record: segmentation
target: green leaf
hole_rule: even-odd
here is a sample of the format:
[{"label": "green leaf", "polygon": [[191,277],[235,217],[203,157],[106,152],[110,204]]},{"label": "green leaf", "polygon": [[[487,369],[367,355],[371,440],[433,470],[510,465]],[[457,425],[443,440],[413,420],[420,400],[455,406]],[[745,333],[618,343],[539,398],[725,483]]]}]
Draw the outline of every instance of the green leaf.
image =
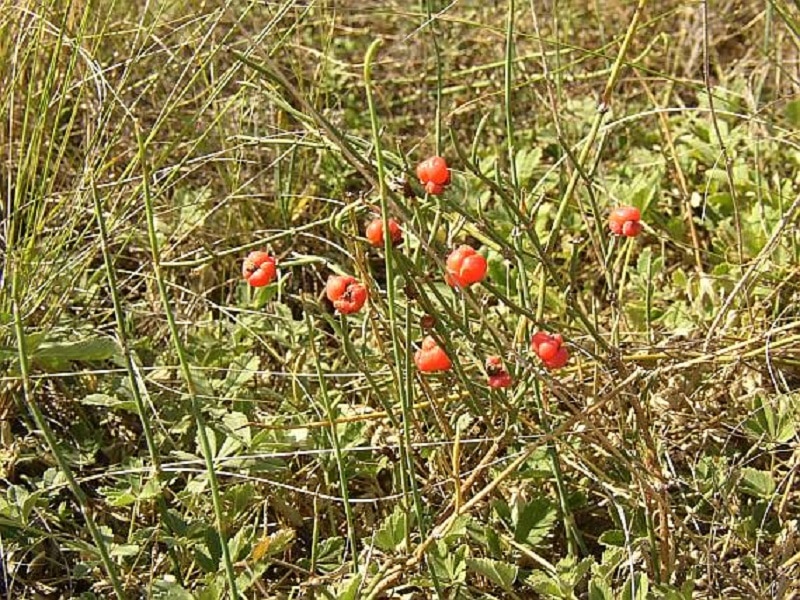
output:
[{"label": "green leaf", "polygon": [[442,539],[447,543],[451,543],[456,541],[467,533],[467,528],[471,521],[471,516],[464,514],[455,518]]},{"label": "green leaf", "polygon": [[796,128],[800,127],[800,99],[788,102],[785,108],[785,113],[786,117],[790,122]]},{"label": "green leaf", "polygon": [[130,488],[122,490],[111,488],[101,488],[100,491],[105,496],[107,505],[115,507],[123,507],[133,505],[136,501],[136,496]]},{"label": "green leaf", "polygon": [[251,308],[257,310],[262,308],[276,297],[280,285],[280,281],[276,281],[268,285],[257,289],[253,295],[252,304]]},{"label": "green leaf", "polygon": [[404,510],[398,505],[393,512],[385,519],[377,531],[374,540],[377,547],[386,552],[393,552],[399,549],[405,545],[405,532],[408,525],[408,516]]},{"label": "green leaf", "polygon": [[621,600],[646,600],[649,588],[649,583],[646,574],[640,573],[635,573],[632,578],[628,578],[622,590]]},{"label": "green leaf", "polygon": [[194,547],[194,556],[195,560],[202,569],[207,573],[215,573],[218,569],[218,563],[211,558],[198,547]]},{"label": "green leaf", "polygon": [[488,274],[493,284],[500,288],[501,292],[511,296],[517,294],[516,283],[516,278],[512,269],[509,273],[509,265],[507,260],[499,253],[493,250],[489,250],[487,254]]},{"label": "green leaf", "polygon": [[121,356],[121,350],[119,346],[113,339],[106,337],[95,337],[82,340],[45,342],[39,344],[32,357],[39,359],[48,359],[52,358],[70,361],[95,361],[108,360],[117,356]]},{"label": "green leaf", "polygon": [[358,596],[358,592],[362,582],[362,575],[355,575],[345,579],[339,586],[336,596],[337,600],[357,600]]},{"label": "green leaf", "polygon": [[151,477],[142,488],[138,495],[139,500],[144,501],[158,497],[161,493],[162,489],[162,483],[155,477]]},{"label": "green leaf", "polygon": [[625,546],[626,541],[624,532],[620,530],[606,530],[599,536],[598,541],[601,544],[605,546],[621,547]]},{"label": "green leaf", "polygon": [[574,589],[591,569],[593,564],[595,564],[593,559],[589,557],[579,561],[573,556],[570,556],[560,559],[556,565],[559,578],[561,582],[567,585],[570,589]]},{"label": "green leaf", "polygon": [[589,594],[589,600],[614,600],[613,592],[608,583],[602,580],[594,579],[590,582],[588,590]]},{"label": "green leaf", "polygon": [[222,555],[222,549],[220,536],[216,530],[208,526],[204,531],[204,536],[206,548],[208,551],[212,561],[218,566]]},{"label": "green leaf", "polygon": [[228,397],[237,397],[253,380],[255,373],[259,370],[261,358],[254,354],[238,357],[231,365],[231,369],[228,374],[225,381],[225,395]]},{"label": "green leaf", "polygon": [[515,508],[513,521],[515,526],[514,531],[514,540],[520,543],[526,543],[534,546],[539,544],[551,531],[557,517],[557,512],[554,505],[546,498],[538,498],[526,504],[519,511]]},{"label": "green leaf", "polygon": [[[211,454],[215,458],[217,455],[218,448],[217,441],[217,437],[215,431],[212,427],[206,425],[205,428],[206,435],[210,446]],[[201,444],[199,429],[196,435],[196,447],[198,455],[202,455],[202,442]]]},{"label": "green leaf", "polygon": [[236,578],[237,588],[239,592],[247,592],[256,582],[261,580],[265,571],[269,568],[270,564],[269,562],[262,562],[254,565],[249,565],[246,571],[243,572]]},{"label": "green leaf", "polygon": [[742,468],[741,486],[744,493],[757,498],[771,499],[776,489],[776,484],[772,475],[768,472],[750,468]]},{"label": "green leaf", "polygon": [[506,590],[510,590],[516,579],[518,574],[518,566],[487,558],[467,558],[467,568],[471,571],[483,576]]},{"label": "green leaf", "polygon": [[[344,538],[340,537],[333,537],[324,540],[319,544],[317,552],[317,569],[323,573],[329,573],[334,571],[340,567],[342,563],[345,546],[346,544]],[[303,562],[303,566],[310,566],[310,562]]]},{"label": "green leaf", "polygon": [[439,540],[430,555],[431,564],[436,574],[442,582],[450,585],[462,583],[466,580],[467,567],[465,557],[469,549],[467,545],[463,544],[453,551],[448,546],[444,541]]},{"label": "green leaf", "polygon": [[225,437],[222,445],[217,456],[220,457],[233,456],[240,449],[250,444],[251,440],[251,432],[248,417],[240,412],[226,413],[222,418],[226,431],[224,431]]},{"label": "green leaf", "polygon": [[793,439],[797,432],[794,422],[795,408],[795,397],[791,395],[779,397],[775,403],[766,403],[761,396],[755,396],[752,405],[751,416],[745,423],[745,428],[756,438],[764,437],[768,442],[777,443],[786,443]]},{"label": "green leaf", "polygon": [[223,600],[223,595],[224,583],[222,583],[222,576],[218,575],[216,579],[209,582],[205,588],[195,592],[195,600]]},{"label": "green leaf", "polygon": [[522,149],[517,152],[515,159],[515,163],[519,182],[523,187],[527,186],[541,160],[542,154],[542,150],[540,146]]},{"label": "green leaf", "polygon": [[246,526],[239,529],[233,536],[228,539],[228,546],[230,555],[235,562],[246,558],[247,553],[246,551],[254,540],[253,532],[251,527]]},{"label": "green leaf", "polygon": [[626,557],[627,553],[624,549],[616,546],[609,546],[604,549],[599,563],[594,563],[591,567],[592,574],[594,579],[601,579],[605,581],[611,581],[616,570]]},{"label": "green leaf", "polygon": [[135,544],[112,544],[110,549],[110,553],[112,557],[120,557],[118,558],[131,557],[136,556],[140,551],[139,545]]},{"label": "green leaf", "polygon": [[163,580],[157,581],[153,584],[153,600],[195,600],[194,596],[176,582],[170,581]]},{"label": "green leaf", "polygon": [[80,400],[81,404],[98,407],[113,409],[123,410],[131,413],[138,414],[138,410],[135,402],[131,400],[122,400],[114,396],[100,393],[87,395]]},{"label": "green leaf", "polygon": [[574,594],[567,595],[562,590],[559,580],[541,571],[534,570],[524,582],[546,599],[552,599],[575,598]]}]

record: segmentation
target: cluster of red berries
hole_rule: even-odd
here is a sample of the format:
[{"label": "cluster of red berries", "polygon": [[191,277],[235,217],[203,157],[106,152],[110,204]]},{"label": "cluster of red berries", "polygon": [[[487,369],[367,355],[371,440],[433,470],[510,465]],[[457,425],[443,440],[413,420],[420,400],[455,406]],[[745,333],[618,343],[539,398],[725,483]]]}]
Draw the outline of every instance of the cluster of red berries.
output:
[{"label": "cluster of red berries", "polygon": [[368,295],[367,288],[353,277],[348,275],[340,276],[333,275],[329,277],[326,286],[326,296],[332,302],[335,309],[341,314],[349,314],[358,312],[364,305]]},{"label": "cluster of red berries", "polygon": [[427,193],[433,195],[440,195],[445,191],[446,187],[450,182],[450,172],[445,159],[439,156],[434,156],[425,160],[418,165],[416,169],[416,173],[420,182],[424,187]]},{"label": "cluster of red berries", "polygon": [[[469,245],[460,245],[446,258],[444,278],[447,284],[455,288],[464,289],[485,279],[488,267],[486,258]],[[349,275],[331,275],[326,284],[326,296],[340,314],[351,314],[360,311],[366,303],[368,292],[366,286]],[[560,334],[538,332],[532,337],[531,350],[548,370],[560,369],[568,362],[569,353]],[[272,282],[276,276],[276,260],[265,251],[253,251],[245,258],[242,273],[248,284],[254,287],[263,287]],[[429,195],[441,195],[450,181],[450,172],[444,157],[434,156],[420,163],[416,170],[419,180]],[[420,372],[431,373],[451,370],[452,362],[444,350],[432,336],[427,336],[414,355],[414,363]],[[638,208],[630,206],[619,206],[612,211],[609,218],[609,229],[616,235],[635,237],[642,231],[641,214]],[[512,378],[499,356],[491,356],[486,359],[485,367],[489,386],[493,388],[504,388],[512,385]],[[365,231],[365,237],[374,247],[383,247],[385,243],[384,222],[380,217],[370,222]],[[401,226],[393,217],[387,220],[391,246],[402,242],[403,234]]]},{"label": "cluster of red berries", "polygon": [[248,254],[243,263],[242,273],[245,280],[253,287],[264,287],[273,281],[276,275],[276,260],[266,252],[262,251],[253,251]]},{"label": "cluster of red berries", "polygon": [[641,214],[639,209],[631,206],[621,206],[614,209],[611,213],[609,219],[609,228],[614,234],[629,237],[636,237],[642,231]]},{"label": "cluster of red berries", "polygon": [[452,252],[448,257],[446,261],[446,265],[445,282],[452,287],[465,288],[484,279],[488,268],[487,262],[485,258],[471,247],[467,245],[461,245]]},{"label": "cluster of red berries", "polygon": [[[369,223],[365,231],[365,236],[371,245],[377,247],[384,247],[384,225],[382,219],[377,218]],[[393,217],[388,220],[389,233],[392,246],[403,240],[403,233],[398,222]]]},{"label": "cluster of red berries", "polygon": [[559,334],[552,335],[545,332],[537,332],[533,337],[531,343],[531,349],[540,359],[546,368],[553,370],[563,367],[567,362],[569,358],[568,350],[563,345],[563,337]]},{"label": "cluster of red berries", "polygon": [[491,388],[497,389],[509,387],[512,383],[512,378],[503,364],[502,359],[498,356],[490,356],[486,359],[485,368],[488,378],[488,383]]},{"label": "cluster of red berries", "polygon": [[414,361],[418,371],[431,373],[434,372],[448,371],[452,366],[452,362],[446,353],[432,336],[426,336],[423,340],[420,348],[414,353]]}]

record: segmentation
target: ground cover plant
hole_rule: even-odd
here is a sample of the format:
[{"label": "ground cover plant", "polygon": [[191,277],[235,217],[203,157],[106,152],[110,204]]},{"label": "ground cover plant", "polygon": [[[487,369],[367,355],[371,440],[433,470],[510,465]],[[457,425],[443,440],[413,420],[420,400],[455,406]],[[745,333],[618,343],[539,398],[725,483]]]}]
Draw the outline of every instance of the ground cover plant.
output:
[{"label": "ground cover plant", "polygon": [[16,0],[0,3],[1,190],[0,344],[0,598],[331,598],[511,598],[584,599],[793,598],[800,594],[799,372],[800,8],[788,0],[413,2]]}]

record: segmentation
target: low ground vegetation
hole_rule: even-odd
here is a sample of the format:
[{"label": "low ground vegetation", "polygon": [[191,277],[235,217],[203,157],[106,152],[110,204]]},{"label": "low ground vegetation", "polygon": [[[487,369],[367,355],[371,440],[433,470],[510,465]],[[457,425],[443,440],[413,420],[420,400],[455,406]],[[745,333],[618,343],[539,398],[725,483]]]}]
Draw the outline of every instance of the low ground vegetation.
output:
[{"label": "low ground vegetation", "polygon": [[6,598],[485,598],[610,599],[791,598],[800,593],[799,397],[800,10],[781,0],[550,2],[250,2],[116,2],[26,0],[0,3],[2,259],[0,266],[0,589]]}]

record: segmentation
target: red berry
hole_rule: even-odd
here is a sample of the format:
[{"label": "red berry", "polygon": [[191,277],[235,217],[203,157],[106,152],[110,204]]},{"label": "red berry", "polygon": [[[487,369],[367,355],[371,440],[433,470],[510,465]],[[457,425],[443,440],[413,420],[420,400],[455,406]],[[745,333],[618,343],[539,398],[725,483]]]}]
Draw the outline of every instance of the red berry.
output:
[{"label": "red berry", "polygon": [[446,162],[444,158],[438,156],[434,156],[425,160],[418,165],[416,171],[417,177],[430,195],[440,195],[450,182],[450,173]]},{"label": "red berry", "polygon": [[557,343],[550,341],[543,341],[539,346],[537,354],[542,360],[547,361],[551,360],[555,357],[561,347]]},{"label": "red berry", "polygon": [[[382,219],[377,218],[370,222],[366,229],[365,234],[371,245],[378,247],[384,247],[383,223]],[[403,234],[399,224],[395,219],[390,218],[388,222],[392,245],[396,244],[402,240]]]},{"label": "red berry", "polygon": [[420,349],[415,352],[414,357],[414,361],[417,368],[420,372],[437,372],[450,370],[452,366],[451,360],[432,336],[426,336],[423,341]]},{"label": "red berry", "polygon": [[512,378],[504,366],[500,357],[498,356],[491,356],[486,359],[485,367],[488,378],[488,383],[490,387],[498,389],[508,387],[512,384]]},{"label": "red berry", "polygon": [[273,281],[276,275],[276,260],[266,252],[262,251],[253,251],[248,254],[243,263],[242,272],[244,279],[253,287],[262,287],[267,285]]},{"label": "red berry", "polygon": [[559,334],[551,335],[545,332],[537,332],[533,337],[531,343],[531,348],[536,355],[540,358],[545,367],[551,370],[561,368],[566,364],[569,358],[569,353],[566,347],[563,346],[563,337]]},{"label": "red berry", "polygon": [[441,195],[445,189],[444,185],[437,184],[429,181],[429,182],[425,184],[425,189],[428,194],[433,195]]},{"label": "red berry", "polygon": [[366,287],[351,276],[334,276],[329,277],[326,286],[326,296],[333,304],[336,310],[342,314],[349,314],[357,312],[364,306],[368,295]]},{"label": "red berry", "polygon": [[471,247],[467,245],[461,245],[448,256],[446,263],[446,268],[445,281],[450,285],[456,287],[463,288],[467,287],[484,279],[488,267],[486,259]]},{"label": "red berry", "polygon": [[490,387],[495,389],[499,389],[509,387],[513,382],[510,374],[506,373],[501,373],[501,374],[488,377],[488,382]]},{"label": "red berry", "polygon": [[621,206],[614,209],[609,216],[609,227],[612,232],[617,235],[623,235],[629,237],[635,237],[642,231],[642,225],[640,221],[641,215],[639,208],[628,206]]}]

